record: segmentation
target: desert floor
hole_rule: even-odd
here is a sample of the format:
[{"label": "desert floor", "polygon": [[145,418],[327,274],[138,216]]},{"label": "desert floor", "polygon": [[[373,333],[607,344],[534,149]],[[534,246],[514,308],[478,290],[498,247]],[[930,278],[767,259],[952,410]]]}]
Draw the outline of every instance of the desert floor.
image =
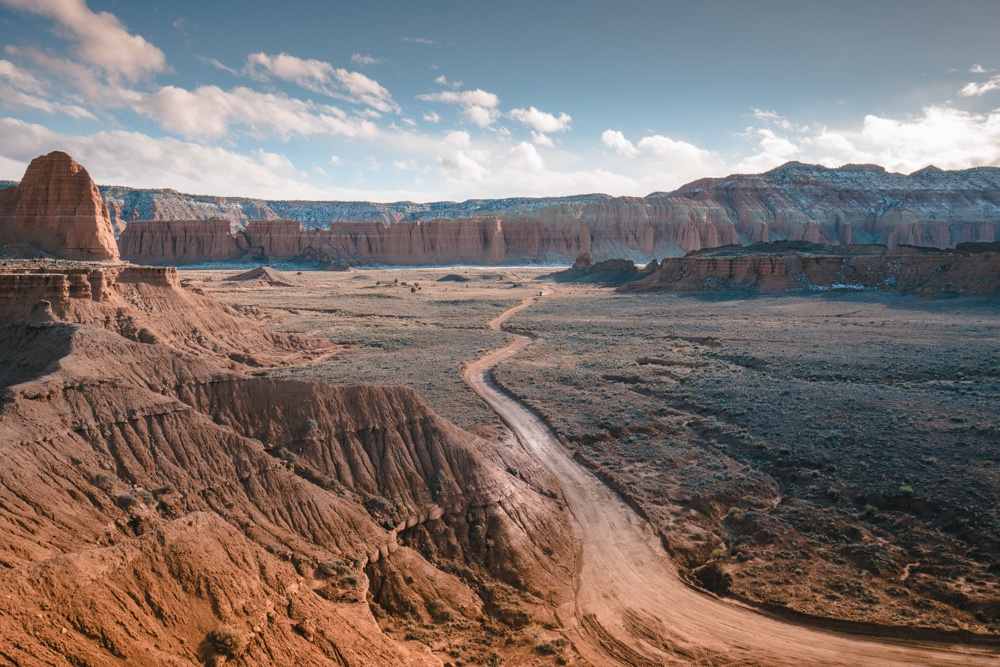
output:
[{"label": "desert floor", "polygon": [[982,299],[923,300],[908,296],[837,292],[744,298],[666,294],[618,295],[605,288],[534,281],[549,270],[457,268],[285,273],[295,287],[223,280],[234,272],[182,272],[183,279],[279,330],[327,337],[347,349],[315,364],[278,371],[284,375],[342,383],[406,384],[420,392],[439,413],[461,426],[514,447],[518,440],[462,379],[462,368],[507,340],[486,323],[541,290],[548,292],[508,320],[509,329],[529,332],[537,338],[495,368],[495,382],[536,411],[554,430],[568,454],[593,471],[649,522],[678,567],[680,577],[731,600],[742,601],[803,624],[857,630],[877,626],[932,628],[911,635],[949,639],[956,633],[1000,634],[1000,513],[993,502],[1000,490],[1000,420],[994,410],[1000,389],[1000,303]]}]

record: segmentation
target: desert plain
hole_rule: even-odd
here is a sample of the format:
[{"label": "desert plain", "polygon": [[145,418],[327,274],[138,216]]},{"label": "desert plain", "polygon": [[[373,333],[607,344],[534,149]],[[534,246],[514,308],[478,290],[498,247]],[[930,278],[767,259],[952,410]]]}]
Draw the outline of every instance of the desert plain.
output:
[{"label": "desert plain", "polygon": [[[531,453],[493,409],[463,381],[463,370],[509,338],[486,323],[522,302],[527,305],[506,320],[505,329],[530,335],[523,347],[492,369],[493,383],[539,416],[571,458],[609,486],[643,521],[676,566],[678,580],[711,604],[755,607],[760,618],[791,622],[780,626],[843,636],[881,634],[892,642],[968,643],[991,655],[1000,620],[997,545],[998,442],[1000,425],[994,410],[1000,388],[1000,305],[986,297],[933,298],[848,289],[772,295],[644,293],[619,295],[611,287],[547,281],[551,267],[455,268],[280,272],[282,280],[227,280],[235,271],[182,271],[184,285],[228,303],[273,331],[328,339],[344,350],[313,362],[269,371],[278,378],[411,386],[441,415],[504,450]],[[682,663],[754,664],[754,650],[736,651],[746,663],[708,651],[677,625],[650,631],[653,621],[632,619],[631,630]],[[573,632],[565,613],[548,627],[514,634],[531,662],[562,664],[580,658]],[[385,630],[417,633],[432,649],[462,656],[471,648],[433,622],[421,628],[386,619]],[[507,466],[510,475],[539,479],[539,471]],[[565,502],[562,489],[550,479],[546,493]],[[758,664],[782,664],[764,648]],[[926,656],[915,664],[938,664]]]}]

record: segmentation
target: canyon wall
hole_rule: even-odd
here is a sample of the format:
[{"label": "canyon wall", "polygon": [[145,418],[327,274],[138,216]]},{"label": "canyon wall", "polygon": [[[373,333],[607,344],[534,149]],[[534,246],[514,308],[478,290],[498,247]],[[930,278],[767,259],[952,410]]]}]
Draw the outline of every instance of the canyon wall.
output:
[{"label": "canyon wall", "polygon": [[20,184],[0,191],[0,245],[36,248],[48,254],[67,259],[101,261],[118,259],[119,255],[108,211],[93,180],[85,169],[64,152],[53,152],[32,160]]},{"label": "canyon wall", "polygon": [[707,254],[665,259],[651,276],[618,287],[619,292],[675,291],[679,292],[708,291],[782,292],[794,290],[854,289],[911,292],[926,296],[952,295],[991,296],[1000,293],[1000,244],[961,244],[956,250],[944,251],[903,248],[889,250],[882,246],[851,246],[838,253],[829,248],[811,252],[757,253],[751,251],[713,255]]},{"label": "canyon wall", "polygon": [[[375,204],[330,210],[331,203],[313,203],[308,224],[296,219],[276,219],[275,211],[306,211],[306,201],[275,208],[270,201],[264,220],[242,220],[243,229],[228,233],[221,219],[202,227],[195,222],[130,223],[141,226],[142,235],[125,230],[120,240],[123,256],[134,261],[174,264],[231,259],[249,251],[262,260],[311,260],[344,265],[510,264],[524,262],[569,262],[580,253],[590,252],[596,261],[619,257],[642,263],[654,258],[675,257],[706,248],[786,240],[838,246],[855,244],[908,245],[948,248],[964,242],[991,242],[997,240],[1000,223],[1000,168],[982,168],[947,172],[930,167],[910,175],[895,174],[873,165],[849,165],[835,169],[792,162],[763,174],[699,180],[673,192],[620,198],[586,196],[561,200],[539,207],[542,200],[530,200],[519,209],[509,199],[486,202],[472,217],[405,219],[432,211],[466,211],[469,206],[396,209],[397,204]],[[332,217],[347,211],[357,214],[357,222]],[[495,202],[509,202],[506,209]]]},{"label": "canyon wall", "polygon": [[155,264],[190,264],[231,259],[246,248],[242,235],[231,233],[229,221],[219,219],[201,220],[138,221],[129,225],[119,236],[118,247],[122,258],[131,261]]}]

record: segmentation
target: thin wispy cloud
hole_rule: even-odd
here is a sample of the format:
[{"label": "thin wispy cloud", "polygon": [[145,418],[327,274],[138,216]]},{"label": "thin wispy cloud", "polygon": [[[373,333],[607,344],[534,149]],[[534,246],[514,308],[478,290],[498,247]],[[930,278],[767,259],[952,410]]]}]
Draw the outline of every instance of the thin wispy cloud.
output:
[{"label": "thin wispy cloud", "polygon": [[383,58],[379,58],[368,55],[363,55],[359,53],[353,53],[350,60],[357,66],[367,66],[379,64],[385,62]]}]

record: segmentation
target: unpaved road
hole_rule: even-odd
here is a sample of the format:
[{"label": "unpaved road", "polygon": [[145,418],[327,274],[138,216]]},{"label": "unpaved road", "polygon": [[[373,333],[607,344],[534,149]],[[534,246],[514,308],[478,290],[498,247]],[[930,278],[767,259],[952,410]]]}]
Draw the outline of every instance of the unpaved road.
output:
[{"label": "unpaved road", "polygon": [[[581,545],[581,563],[575,583],[576,599],[559,613],[581,655],[595,665],[632,665],[641,667],[662,665],[775,666],[831,665],[857,667],[897,665],[1000,666],[1000,649],[865,638],[803,627],[764,616],[745,607],[699,593],[684,584],[649,524],[636,515],[617,495],[568,456],[546,425],[529,410],[494,387],[488,371],[530,344],[531,338],[513,333],[510,344],[470,364],[463,375],[471,387],[492,406],[517,435],[525,449],[558,479],[570,510]],[[538,300],[533,296],[488,323],[497,330],[508,318]]]}]

